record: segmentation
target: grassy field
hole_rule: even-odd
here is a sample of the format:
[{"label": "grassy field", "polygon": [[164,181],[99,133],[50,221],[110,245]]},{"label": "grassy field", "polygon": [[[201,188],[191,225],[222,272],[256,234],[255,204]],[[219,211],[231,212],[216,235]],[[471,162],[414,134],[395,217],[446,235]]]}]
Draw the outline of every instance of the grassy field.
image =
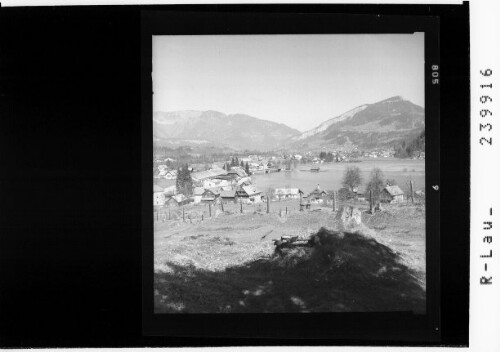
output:
[{"label": "grassy field", "polygon": [[[155,275],[155,311],[161,313],[179,312],[192,313],[237,312],[308,312],[409,310],[421,312],[425,309],[425,206],[412,204],[390,205],[375,214],[362,213],[362,224],[339,237],[333,233],[334,244],[318,248],[302,247],[282,255],[275,254],[272,240],[285,235],[306,236],[339,228],[339,222],[331,208],[315,206],[310,210],[302,212],[298,211],[297,201],[272,202],[270,214],[266,214],[266,205],[244,205],[244,212],[240,213],[240,204],[226,204],[223,211],[213,208],[211,219],[205,206],[190,206],[185,208],[185,222],[179,209],[171,210],[170,219],[163,213],[155,223],[154,241]],[[362,211],[368,210],[365,203],[354,203]]]}]

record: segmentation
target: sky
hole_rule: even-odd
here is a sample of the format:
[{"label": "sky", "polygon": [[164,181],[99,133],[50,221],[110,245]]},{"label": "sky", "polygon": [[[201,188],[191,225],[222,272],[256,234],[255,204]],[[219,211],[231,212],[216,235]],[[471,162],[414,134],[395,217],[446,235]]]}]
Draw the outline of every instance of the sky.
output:
[{"label": "sky", "polygon": [[408,34],[336,34],[312,35],[223,35],[153,36],[153,111],[214,110],[229,114],[242,113],[258,118],[285,124],[302,132],[313,128],[325,121],[360,105],[373,103],[398,95],[424,108],[424,33]]}]

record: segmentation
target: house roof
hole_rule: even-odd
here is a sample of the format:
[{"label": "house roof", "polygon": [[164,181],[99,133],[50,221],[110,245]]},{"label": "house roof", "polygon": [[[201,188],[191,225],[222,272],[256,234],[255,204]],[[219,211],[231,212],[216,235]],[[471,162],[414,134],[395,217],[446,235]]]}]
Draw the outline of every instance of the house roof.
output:
[{"label": "house roof", "polygon": [[232,167],[230,171],[227,173],[234,173],[238,175],[240,177],[246,177],[247,175],[243,168],[239,167]]},{"label": "house roof", "polygon": [[383,189],[386,190],[391,196],[395,196],[404,194],[404,192],[396,185],[392,185],[394,186],[387,186]]},{"label": "house roof", "polygon": [[214,194],[215,195],[219,195],[220,193],[221,192],[219,187],[214,187],[216,188],[209,188],[204,190],[206,191],[202,194],[204,194],[208,192],[210,192]]},{"label": "house roof", "polygon": [[166,187],[164,190],[165,193],[167,194],[174,195],[176,191],[176,186],[174,185],[172,186]]},{"label": "house roof", "polygon": [[320,195],[324,193],[326,194],[326,192],[325,191],[320,189],[319,184],[318,184],[316,188],[308,194],[311,195]]},{"label": "house roof", "polygon": [[179,194],[172,196],[169,198],[174,200],[178,203],[179,203],[186,200],[188,198],[182,194]]},{"label": "house roof", "polygon": [[202,187],[195,187],[193,191],[193,195],[196,196],[202,195],[205,191],[206,190]]},{"label": "house roof", "polygon": [[154,185],[156,185],[164,189],[165,188],[172,186],[176,184],[176,181],[172,179],[173,180],[166,179],[164,178],[154,179]]},{"label": "house roof", "polygon": [[214,178],[221,175],[226,175],[227,173],[225,170],[221,169],[210,169],[210,170],[195,172],[191,174],[192,179],[202,180],[212,178]]},{"label": "house roof", "polygon": [[251,185],[247,185],[249,186],[242,186],[243,190],[250,196],[257,194],[262,193],[262,192],[256,189],[255,186]]},{"label": "house roof", "polygon": [[243,185],[241,184],[247,185],[251,184],[250,179],[249,177],[244,177],[237,181],[238,185]]},{"label": "house roof", "polygon": [[222,191],[220,195],[222,196],[220,197],[227,198],[234,198],[236,193],[236,190],[232,189],[234,190],[226,190]]},{"label": "house roof", "polygon": [[163,192],[164,190],[163,188],[157,185],[153,185],[153,192],[155,193],[159,192]]}]

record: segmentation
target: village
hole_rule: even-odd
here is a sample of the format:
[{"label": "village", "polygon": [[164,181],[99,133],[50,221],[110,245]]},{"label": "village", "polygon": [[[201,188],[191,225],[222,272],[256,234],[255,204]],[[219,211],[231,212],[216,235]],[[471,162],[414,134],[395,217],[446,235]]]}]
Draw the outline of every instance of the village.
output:
[{"label": "village", "polygon": [[[233,157],[230,161],[212,164],[208,170],[206,164],[195,164],[184,166],[189,174],[188,187],[181,190],[177,179],[180,168],[176,169],[169,168],[166,164],[158,163],[154,178],[153,197],[153,204],[156,211],[166,208],[202,205],[208,205],[212,206],[230,203],[255,204],[293,199],[297,199],[297,207],[308,207],[312,204],[320,204],[326,206],[332,205],[338,195],[337,190],[329,190],[323,189],[318,185],[311,186],[310,189],[302,189],[295,187],[279,187],[271,189],[260,189],[253,184],[252,175],[257,175],[265,173],[286,172],[297,168],[302,160],[307,159],[310,166],[302,171],[318,172],[321,164],[328,160],[328,154],[321,152],[318,158],[307,155],[303,156],[299,154],[286,155],[281,159],[275,156],[267,157],[256,155],[250,155],[244,158]],[[386,184],[378,198],[378,202],[389,203],[405,202],[408,198],[398,185]],[[353,185],[347,197],[358,202],[368,201],[366,195],[357,185]],[[171,164],[176,161],[168,157],[165,162]],[[422,196],[423,192],[419,191],[415,193],[411,193],[416,196]],[[346,159],[343,155],[341,161]],[[345,194],[345,189],[340,191]]]}]

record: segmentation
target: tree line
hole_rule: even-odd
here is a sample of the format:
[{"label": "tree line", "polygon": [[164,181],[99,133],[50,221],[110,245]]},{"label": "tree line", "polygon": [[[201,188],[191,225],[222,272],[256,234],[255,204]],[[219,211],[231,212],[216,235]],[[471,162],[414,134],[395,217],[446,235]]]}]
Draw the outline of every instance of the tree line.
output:
[{"label": "tree line", "polygon": [[[339,192],[339,197],[342,199],[346,199],[353,198],[355,189],[363,183],[363,179],[359,167],[355,166],[348,166],[345,171],[342,182],[343,187]],[[381,169],[379,168],[375,168],[370,172],[370,176],[366,184],[365,197],[370,197],[370,190],[373,198],[376,202],[380,197],[382,192],[386,185],[396,185],[396,181],[393,179],[386,179]]]},{"label": "tree line", "polygon": [[395,157],[404,158],[413,157],[416,152],[420,152],[425,151],[425,128],[418,136],[410,140],[403,140],[400,144],[395,146]]},{"label": "tree line", "polygon": [[230,167],[235,167],[239,166],[244,169],[248,176],[249,174],[250,176],[250,171],[248,162],[244,163],[241,159],[241,161],[237,158],[239,157],[232,157],[231,162],[229,163],[224,163],[223,168],[224,170],[228,171],[232,168]]}]

